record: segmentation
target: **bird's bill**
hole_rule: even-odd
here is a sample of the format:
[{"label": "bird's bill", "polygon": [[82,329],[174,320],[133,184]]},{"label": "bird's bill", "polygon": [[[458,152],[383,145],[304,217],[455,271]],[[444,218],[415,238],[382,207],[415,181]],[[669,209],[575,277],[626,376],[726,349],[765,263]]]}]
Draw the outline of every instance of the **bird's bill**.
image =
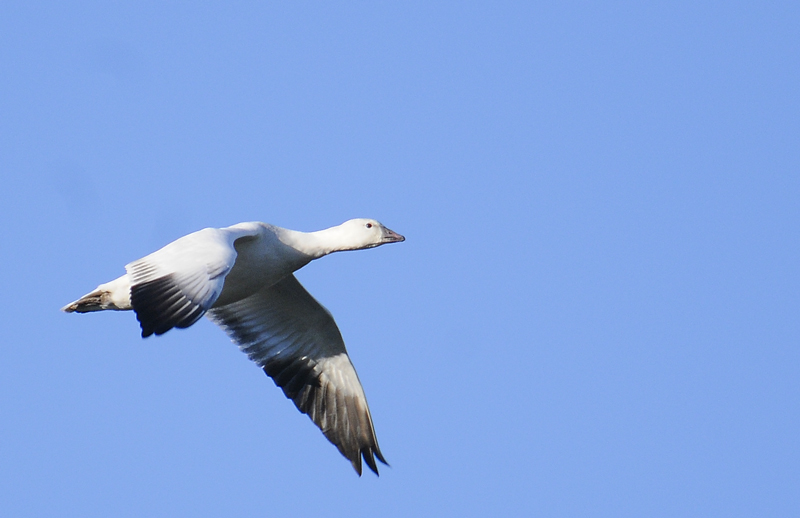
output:
[{"label": "bird's bill", "polygon": [[385,227],[383,227],[382,243],[389,243],[400,242],[405,241],[405,237]]}]

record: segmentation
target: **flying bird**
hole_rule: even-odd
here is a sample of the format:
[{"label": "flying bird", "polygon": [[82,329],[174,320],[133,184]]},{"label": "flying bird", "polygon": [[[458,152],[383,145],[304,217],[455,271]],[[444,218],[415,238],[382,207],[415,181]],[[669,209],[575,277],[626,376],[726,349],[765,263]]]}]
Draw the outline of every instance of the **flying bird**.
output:
[{"label": "flying bird", "polygon": [[375,458],[386,464],[378,444],[364,391],[348,355],[340,332],[331,314],[306,291],[292,273],[312,261],[334,252],[372,248],[388,243],[403,242],[405,238],[372,219],[354,219],[334,227],[310,233],[291,230],[260,222],[241,223],[225,228],[207,228],[182,237],[148,256],[125,265],[126,274],[105,284],[64,307],[62,311],[83,313],[107,310],[133,310],[140,324],[142,337],[163,334],[173,328],[188,328],[204,315],[222,328],[247,356],[264,370],[303,413],[308,415],[361,476],[363,459],[373,472],[379,474]]}]

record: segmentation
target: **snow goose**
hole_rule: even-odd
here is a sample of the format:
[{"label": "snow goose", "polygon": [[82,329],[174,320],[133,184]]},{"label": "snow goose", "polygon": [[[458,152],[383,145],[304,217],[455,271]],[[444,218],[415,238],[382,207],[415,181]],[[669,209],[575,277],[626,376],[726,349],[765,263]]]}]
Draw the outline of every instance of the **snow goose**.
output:
[{"label": "snow goose", "polygon": [[242,223],[225,228],[207,228],[182,237],[148,256],[126,265],[126,274],[105,284],[62,309],[67,312],[89,312],[107,310],[134,310],[144,337],[163,334],[173,328],[187,328],[205,314],[228,333],[232,340],[282,388],[286,396],[321,429],[324,434],[352,464],[358,475],[362,472],[361,458],[378,475],[375,458],[386,464],[378,445],[364,392],[346,350],[341,334],[330,313],[311,296],[292,273],[314,260],[333,252],[371,248],[384,244],[404,241],[404,237],[371,219],[354,219],[335,227],[308,233],[286,229],[259,222]]}]

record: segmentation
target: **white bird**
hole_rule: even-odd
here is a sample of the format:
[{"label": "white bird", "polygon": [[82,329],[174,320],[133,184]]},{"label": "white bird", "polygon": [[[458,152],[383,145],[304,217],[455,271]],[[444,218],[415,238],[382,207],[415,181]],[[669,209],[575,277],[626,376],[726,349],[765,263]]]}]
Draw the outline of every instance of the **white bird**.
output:
[{"label": "white bird", "polygon": [[373,219],[353,219],[335,227],[308,233],[286,229],[260,222],[242,223],[225,228],[206,228],[183,237],[147,256],[126,265],[126,274],[105,284],[63,308],[65,312],[89,312],[107,310],[134,310],[144,337],[163,334],[173,328],[188,328],[207,312],[210,319],[224,329],[243,352],[266,372],[303,413],[307,414],[361,476],[362,460],[378,475],[375,458],[386,464],[378,445],[364,392],[332,315],[310,295],[292,273],[314,260],[333,252],[364,249],[406,240]]}]

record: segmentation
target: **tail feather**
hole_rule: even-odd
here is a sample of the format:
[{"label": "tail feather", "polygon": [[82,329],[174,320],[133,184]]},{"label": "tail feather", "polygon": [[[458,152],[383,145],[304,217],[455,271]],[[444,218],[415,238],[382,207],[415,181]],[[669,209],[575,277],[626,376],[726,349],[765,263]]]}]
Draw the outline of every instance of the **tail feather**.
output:
[{"label": "tail feather", "polygon": [[97,311],[118,309],[111,300],[110,294],[107,291],[96,289],[77,300],[61,308],[63,312],[71,313],[75,312],[82,313]]},{"label": "tail feather", "polygon": [[130,281],[127,274],[109,282],[99,285],[96,289],[77,300],[63,307],[62,311],[69,313],[77,312],[82,313],[106,310],[128,310],[132,309],[130,298]]}]

